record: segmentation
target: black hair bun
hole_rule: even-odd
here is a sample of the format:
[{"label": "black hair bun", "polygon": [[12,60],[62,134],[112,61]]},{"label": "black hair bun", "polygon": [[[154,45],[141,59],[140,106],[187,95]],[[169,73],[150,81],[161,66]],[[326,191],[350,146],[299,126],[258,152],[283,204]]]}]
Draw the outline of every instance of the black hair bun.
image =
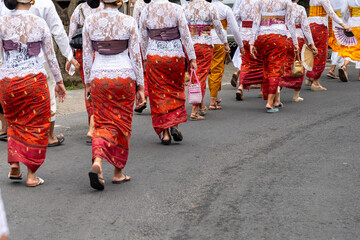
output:
[{"label": "black hair bun", "polygon": [[86,0],[88,5],[92,8],[98,8],[100,4],[100,0]]},{"label": "black hair bun", "polygon": [[4,3],[6,7],[10,10],[14,10],[17,6],[18,4],[17,0],[4,0]]},{"label": "black hair bun", "polygon": [[151,2],[151,0],[145,0],[143,1],[147,4]]}]

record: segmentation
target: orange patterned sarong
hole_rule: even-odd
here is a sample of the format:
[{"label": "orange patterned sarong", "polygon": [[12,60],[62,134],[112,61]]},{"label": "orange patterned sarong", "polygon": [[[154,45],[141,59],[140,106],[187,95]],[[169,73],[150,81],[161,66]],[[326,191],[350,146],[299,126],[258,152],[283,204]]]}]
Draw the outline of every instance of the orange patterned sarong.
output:
[{"label": "orange patterned sarong", "polygon": [[162,131],[179,124],[187,121],[187,114],[185,106],[186,97],[185,92],[185,58],[171,57],[162,56],[162,57],[155,55],[156,56],[147,55],[147,61],[146,74],[147,74],[149,97],[151,109],[152,122],[155,132],[160,136]]},{"label": "orange patterned sarong", "polygon": [[[75,57],[78,62],[80,65],[79,71],[81,76],[82,82],[84,85],[85,86],[84,74],[83,69],[83,63],[82,50],[76,50],[75,53]],[[92,102],[88,101],[86,94],[86,92],[85,90],[84,97],[85,95],[85,101],[86,107],[88,114],[89,119],[93,114],[93,109]]]},{"label": "orange patterned sarong", "polygon": [[218,97],[218,93],[221,89],[221,84],[225,66],[225,61],[226,53],[224,49],[224,45],[222,44],[214,44],[213,55],[212,61],[211,64],[211,73],[209,74],[208,83],[209,88],[210,92],[210,97],[216,98]]},{"label": "orange patterned sarong", "polygon": [[129,148],[129,142],[131,134],[131,128],[136,89],[136,82],[129,78],[124,79],[120,78],[111,79],[107,78],[98,79],[96,77],[91,84],[91,96],[94,108],[94,114],[95,130],[92,139],[92,146],[93,160],[98,157],[107,161],[117,168],[122,169],[125,167],[128,158]]},{"label": "orange patterned sarong", "polygon": [[15,78],[11,79],[7,78],[0,80],[0,100],[5,112],[5,117],[8,124],[7,134],[8,138],[8,163],[20,162],[27,166],[31,171],[35,172],[41,166],[45,159],[48,143],[48,139],[50,128],[50,120],[51,116],[50,107],[50,96],[47,84],[47,80],[45,74],[39,73],[38,75],[30,74],[22,78]]},{"label": "orange patterned sarong", "polygon": [[267,100],[269,94],[276,94],[280,79],[281,79],[284,74],[285,63],[286,59],[286,51],[287,37],[279,34],[267,34],[265,35],[260,35],[257,40],[257,50],[260,54],[262,56],[263,62],[264,77],[262,90],[264,99]]},{"label": "orange patterned sarong", "polygon": [[320,78],[322,73],[325,69],[326,61],[327,61],[328,45],[328,37],[329,39],[328,31],[327,27],[323,24],[321,24],[311,23],[310,26],[315,46],[318,48],[318,54],[315,56],[313,69],[312,71],[308,71],[306,75],[309,78],[314,79],[318,79]]},{"label": "orange patterned sarong", "polygon": [[[195,53],[196,53],[197,71],[196,73],[201,85],[202,93],[202,101],[204,97],[206,90],[206,80],[208,76],[213,56],[213,49],[212,45],[204,44],[195,44],[194,47]],[[195,106],[200,106],[200,104],[192,104]]]},{"label": "orange patterned sarong", "polygon": [[[250,48],[249,41],[243,41],[244,46],[245,50],[245,54],[241,56],[242,60],[240,75],[239,80],[240,81],[240,85],[242,84],[244,89],[250,90],[250,85],[257,84],[262,84],[263,82],[263,63],[262,58],[259,52],[259,50],[256,54],[257,59],[255,59],[251,56],[250,52]],[[257,42],[255,42],[255,46],[257,47]]]},{"label": "orange patterned sarong", "polygon": [[[288,88],[293,89],[299,91],[301,88],[303,82],[304,76],[304,75],[300,77],[293,77],[292,74],[292,64],[294,61],[295,54],[294,50],[294,46],[291,38],[287,39],[286,53],[285,74],[281,79],[279,83],[279,86]],[[302,48],[305,43],[305,40],[302,38],[298,38],[299,48],[299,49],[303,49]],[[303,73],[304,74],[305,74],[305,69]]]}]

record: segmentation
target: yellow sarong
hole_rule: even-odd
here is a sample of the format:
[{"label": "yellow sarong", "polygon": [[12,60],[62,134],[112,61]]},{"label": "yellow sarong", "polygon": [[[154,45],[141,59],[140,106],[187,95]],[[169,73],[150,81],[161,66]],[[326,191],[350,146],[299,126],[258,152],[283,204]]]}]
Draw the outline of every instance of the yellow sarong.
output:
[{"label": "yellow sarong", "polygon": [[214,45],[213,54],[213,58],[211,63],[211,67],[210,69],[211,73],[209,76],[208,84],[210,92],[210,97],[217,98],[218,94],[218,91],[222,90],[221,89],[221,83],[225,65],[225,57],[226,55],[223,44],[216,44]]},{"label": "yellow sarong", "polygon": [[[339,52],[341,47],[337,42],[337,38],[336,40],[333,29],[333,22],[331,18],[329,17],[328,21],[329,37],[328,43],[331,48],[333,52]],[[341,17],[341,11],[335,11],[336,14],[340,17]]]},{"label": "yellow sarong", "polygon": [[357,45],[349,47],[341,46],[339,53],[339,56],[343,57],[347,57],[353,60],[354,61],[360,61],[360,27],[353,27],[352,30],[352,32],[358,41],[359,42]]}]

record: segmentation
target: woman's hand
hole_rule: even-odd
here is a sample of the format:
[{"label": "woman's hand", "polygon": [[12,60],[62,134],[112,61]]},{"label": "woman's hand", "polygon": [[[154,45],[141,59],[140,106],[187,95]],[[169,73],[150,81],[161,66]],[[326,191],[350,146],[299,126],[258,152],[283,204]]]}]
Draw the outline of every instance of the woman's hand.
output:
[{"label": "woman's hand", "polygon": [[191,59],[190,62],[190,69],[192,69],[196,71],[197,71],[197,66],[196,59]]},{"label": "woman's hand", "polygon": [[144,86],[139,86],[141,85],[137,86],[136,97],[136,107],[134,108],[138,109],[141,108],[145,103],[146,105],[146,102],[144,90]]},{"label": "woman's hand", "polygon": [[245,50],[243,46],[241,49],[240,47],[240,51],[241,55],[245,55]]},{"label": "woman's hand", "polygon": [[59,81],[61,82],[57,82],[55,88],[55,97],[58,97],[60,103],[64,102],[65,99],[67,94],[66,91],[63,81]]},{"label": "woman's hand", "polygon": [[257,52],[257,51],[254,45],[252,44],[250,44],[250,52],[251,56],[255,59],[257,59],[255,55]]},{"label": "woman's hand", "polygon": [[80,65],[76,59],[74,58],[72,58],[70,62],[68,61],[66,61],[65,69],[67,73],[68,72],[69,72],[71,64],[74,65],[76,70],[79,70],[80,66]]},{"label": "woman's hand", "polygon": [[347,24],[342,23],[341,25],[347,32],[351,32],[353,30],[351,28],[346,25]]},{"label": "woman's hand", "polygon": [[231,51],[228,43],[225,43],[224,45],[224,49],[226,53],[230,53]]},{"label": "woman's hand", "polygon": [[89,102],[91,102],[91,83],[86,83],[85,88],[86,97]]},{"label": "woman's hand", "polygon": [[294,51],[295,53],[299,53],[299,46],[300,45],[296,44],[294,46]]},{"label": "woman's hand", "polygon": [[315,57],[318,53],[318,50],[314,44],[310,44],[309,46],[313,52],[313,53]]}]

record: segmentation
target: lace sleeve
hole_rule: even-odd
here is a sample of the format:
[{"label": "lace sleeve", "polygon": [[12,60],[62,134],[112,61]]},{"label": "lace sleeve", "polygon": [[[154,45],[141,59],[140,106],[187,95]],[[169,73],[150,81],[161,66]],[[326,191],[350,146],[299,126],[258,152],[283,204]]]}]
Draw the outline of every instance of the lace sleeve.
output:
[{"label": "lace sleeve", "polygon": [[77,6],[74,11],[70,19],[69,32],[69,41],[70,43],[71,39],[78,27],[79,19],[78,20],[79,16],[79,9],[81,5],[81,4]]},{"label": "lace sleeve", "polygon": [[341,19],[337,16],[333,9],[329,0],[321,0],[321,3],[323,7],[327,13],[328,15],[332,20],[340,25],[343,23]]},{"label": "lace sleeve", "polygon": [[134,19],[136,20],[137,24],[139,24],[139,22],[142,8],[141,10],[140,5],[140,0],[137,0],[135,3],[133,14]]},{"label": "lace sleeve", "polygon": [[188,26],[184,12],[182,8],[179,8],[178,13],[178,25],[181,37],[181,40],[184,46],[188,56],[190,60],[196,59],[196,56],[192,40]]},{"label": "lace sleeve", "polygon": [[144,85],[144,79],[142,62],[140,50],[140,46],[138,28],[135,19],[132,19],[133,23],[131,28],[131,32],[129,40],[129,56],[130,58],[135,72],[137,85],[145,86]]},{"label": "lace sleeve", "polygon": [[89,83],[91,82],[90,78],[91,70],[93,62],[93,50],[91,42],[88,31],[88,25],[89,21],[88,20],[92,18],[87,18],[84,25],[83,30],[83,68],[85,83]]},{"label": "lace sleeve", "polygon": [[141,45],[141,49],[142,55],[144,60],[146,60],[146,55],[149,42],[149,37],[147,31],[146,22],[147,24],[146,17],[148,14],[148,6],[143,12],[140,17],[140,27]]},{"label": "lace sleeve", "polygon": [[213,5],[211,5],[210,10],[211,17],[214,28],[218,36],[222,43],[227,43],[227,40],[225,35],[223,31],[223,27],[219,18],[218,12],[217,11]]},{"label": "lace sleeve", "polygon": [[237,23],[233,14],[230,8],[227,8],[227,14],[226,12],[227,17],[227,21],[232,32],[234,36],[234,38],[236,42],[239,46],[241,48],[243,48],[243,44],[242,39],[240,35],[240,32]]},{"label": "lace sleeve", "polygon": [[254,17],[252,31],[252,35],[249,43],[253,45],[255,41],[260,27],[261,19],[261,9],[260,4],[258,1],[255,5],[254,3]]},{"label": "lace sleeve", "polygon": [[[4,61],[4,57],[3,44],[2,42],[3,38],[0,33],[0,67]],[[1,23],[0,23],[1,25],[3,24]]]},{"label": "lace sleeve", "polygon": [[310,44],[314,44],[311,31],[307,17],[306,10],[303,8],[302,7],[300,12],[301,16],[301,27],[305,37],[309,45]]},{"label": "lace sleeve", "polygon": [[238,3],[239,1],[238,2],[237,0],[238,6],[234,7],[234,11],[233,11],[235,19],[240,22],[242,21],[241,16],[241,12],[240,3]]},{"label": "lace sleeve", "polygon": [[294,6],[291,1],[287,1],[286,4],[286,16],[285,16],[288,28],[293,41],[293,45],[298,44],[298,40],[297,38],[295,22],[296,18],[296,10]]},{"label": "lace sleeve", "polygon": [[63,80],[54,49],[53,44],[52,37],[49,29],[47,25],[44,22],[44,29],[45,29],[43,38],[42,43],[42,49],[44,53],[44,55],[46,59],[50,69],[54,77],[56,82],[59,82]]}]

